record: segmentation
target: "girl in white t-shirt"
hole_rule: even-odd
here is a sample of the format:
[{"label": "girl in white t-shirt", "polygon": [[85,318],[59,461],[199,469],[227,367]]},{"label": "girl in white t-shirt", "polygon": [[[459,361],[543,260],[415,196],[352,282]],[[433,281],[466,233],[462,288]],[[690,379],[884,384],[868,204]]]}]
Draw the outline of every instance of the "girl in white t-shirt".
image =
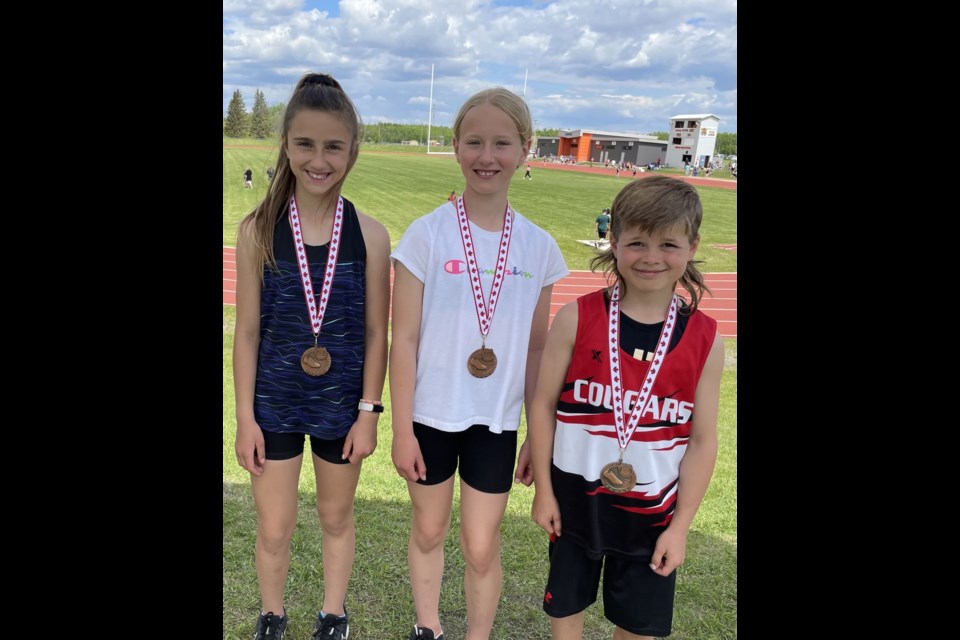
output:
[{"label": "girl in white t-shirt", "polygon": [[476,93],[461,108],[454,123],[454,153],[467,183],[460,197],[411,223],[392,255],[395,269],[392,315],[392,344],[389,363],[393,428],[392,459],[399,474],[407,480],[413,508],[408,560],[417,620],[409,639],[443,640],[438,610],[444,561],[443,545],[450,527],[455,473],[460,467],[461,545],[466,565],[467,640],[486,640],[491,632],[502,585],[499,531],[513,480],[530,486],[532,473],[527,442],[523,442],[514,472],[521,405],[533,394],[547,332],[552,285],[569,273],[554,238],[510,207],[507,196],[512,177],[527,157],[533,133],[532,117],[523,99],[504,88],[493,88]]}]

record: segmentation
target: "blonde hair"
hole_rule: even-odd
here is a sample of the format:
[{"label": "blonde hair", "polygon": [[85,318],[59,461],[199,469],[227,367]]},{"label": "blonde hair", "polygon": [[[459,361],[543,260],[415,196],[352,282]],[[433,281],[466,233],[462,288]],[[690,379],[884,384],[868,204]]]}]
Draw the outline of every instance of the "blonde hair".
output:
[{"label": "blonde hair", "polygon": [[485,104],[491,104],[508,115],[515,124],[522,144],[532,140],[533,134],[533,123],[529,108],[521,97],[502,87],[497,87],[480,91],[469,98],[461,107],[455,119],[453,127],[453,137],[459,140],[462,123],[467,113],[471,108]]}]

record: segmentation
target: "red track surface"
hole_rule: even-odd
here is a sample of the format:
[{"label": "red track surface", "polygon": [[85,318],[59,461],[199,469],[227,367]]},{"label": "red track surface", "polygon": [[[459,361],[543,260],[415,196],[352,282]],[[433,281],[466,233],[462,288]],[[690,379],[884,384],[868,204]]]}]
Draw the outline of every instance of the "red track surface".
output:
[{"label": "red track surface", "polygon": [[[718,322],[718,329],[723,337],[737,338],[737,273],[733,273],[711,273],[705,274],[706,283],[714,293],[711,297],[708,293],[701,302],[700,309]],[[586,271],[572,271],[571,274],[554,285],[551,303],[551,321],[555,313],[565,304],[574,300],[580,296],[605,286],[605,281],[602,275]],[[223,246],[223,304],[236,305],[236,282],[235,247]]]}]

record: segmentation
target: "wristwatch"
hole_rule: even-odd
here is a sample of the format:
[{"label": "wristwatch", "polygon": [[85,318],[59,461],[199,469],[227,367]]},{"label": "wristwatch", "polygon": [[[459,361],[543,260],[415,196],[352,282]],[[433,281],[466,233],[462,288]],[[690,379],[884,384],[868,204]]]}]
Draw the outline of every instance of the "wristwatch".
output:
[{"label": "wristwatch", "polygon": [[358,405],[358,409],[360,410],[378,413],[382,413],[384,409],[383,405],[379,403],[375,404],[364,400],[361,400]]}]

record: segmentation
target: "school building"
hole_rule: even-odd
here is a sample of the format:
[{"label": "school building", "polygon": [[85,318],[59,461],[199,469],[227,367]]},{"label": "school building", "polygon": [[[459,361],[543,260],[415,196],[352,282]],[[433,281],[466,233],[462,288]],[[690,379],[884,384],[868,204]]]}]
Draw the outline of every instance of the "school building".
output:
[{"label": "school building", "polygon": [[538,158],[552,155],[572,157],[576,162],[599,162],[614,161],[618,164],[628,162],[638,165],[646,165],[651,163],[664,162],[668,142],[659,140],[654,137],[583,129],[577,130],[563,130],[558,137],[538,137],[535,150]]},{"label": "school building", "polygon": [[665,142],[652,136],[608,132],[586,129],[562,130],[558,137],[539,137],[533,150],[537,157],[556,156],[572,157],[575,162],[599,162],[614,161],[619,164],[625,162],[643,166],[652,163],[666,164],[672,167],[682,167],[685,161],[702,167],[708,165],[714,155],[719,117],[712,114],[690,114],[670,117],[669,138]]}]

